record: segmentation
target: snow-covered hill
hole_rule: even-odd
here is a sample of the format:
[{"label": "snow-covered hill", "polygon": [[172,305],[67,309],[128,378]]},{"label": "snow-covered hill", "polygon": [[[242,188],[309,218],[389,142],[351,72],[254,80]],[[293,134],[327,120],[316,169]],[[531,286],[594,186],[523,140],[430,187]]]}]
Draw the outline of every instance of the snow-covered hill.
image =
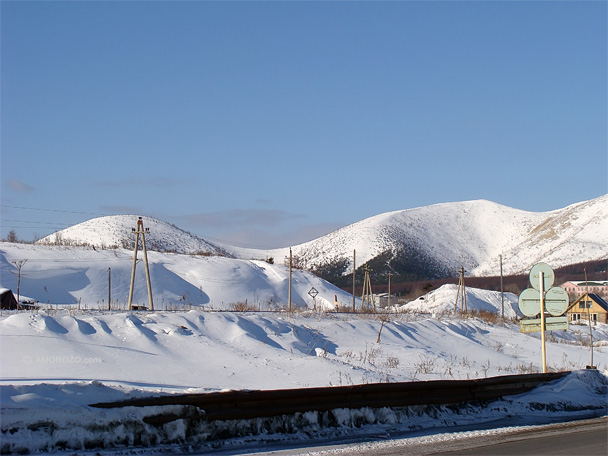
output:
[{"label": "snow-covered hill", "polygon": [[[134,248],[135,235],[132,230],[137,229],[138,215],[115,215],[95,218],[59,231],[43,238],[36,243],[40,245],[91,246],[102,249],[119,247],[130,249]],[[204,254],[230,256],[224,250],[196,236],[168,223],[149,217],[142,217],[143,227],[150,232],[145,234],[147,250],[191,254]]]},{"label": "snow-covered hill", "polygon": [[[128,300],[132,267],[133,251],[120,248],[114,249],[95,249],[88,247],[31,245],[2,242],[0,246],[0,286],[11,289],[17,294],[18,271],[15,262],[27,260],[21,269],[20,295],[35,299],[41,303],[60,304],[73,304],[78,303],[89,308],[107,308],[108,298],[108,287],[111,286],[111,300],[114,307],[123,308]],[[173,254],[150,251],[148,255],[154,305],[155,309],[180,308],[191,306],[220,309],[228,309],[239,303],[262,310],[272,309],[288,304],[289,269],[282,265],[270,264],[264,261],[244,260],[217,256]],[[336,295],[340,305],[347,305],[353,301],[351,295],[306,271],[294,270],[292,274],[292,305],[302,307],[333,308]],[[148,299],[144,265],[139,262],[137,267],[133,303],[148,306]],[[314,300],[308,293],[313,287],[319,292]]]},{"label": "snow-covered hill", "polygon": [[[375,261],[376,274],[400,274],[403,278],[436,278],[454,276],[462,266],[469,275],[479,276],[498,275],[500,266],[499,255],[503,255],[503,273],[508,274],[526,273],[536,262],[545,261],[555,268],[571,264],[608,258],[608,194],[595,199],[575,204],[559,210],[539,213],[523,211],[484,200],[447,203],[385,213],[354,223],[315,240],[291,247],[299,265],[320,271],[332,267],[333,278],[352,273],[353,253],[356,252],[356,267]],[[213,244],[164,222],[144,216],[144,226],[151,231],[146,237],[147,249],[163,252],[192,253],[263,259],[272,257],[281,262],[289,256],[289,248],[267,250],[245,249],[223,244]],[[136,225],[137,217],[120,215],[97,218],[60,231],[41,240],[38,244],[89,245],[101,248],[113,246],[133,248],[134,236],[131,231]]]},{"label": "snow-covered hill", "polygon": [[[545,213],[541,221],[530,230],[526,230],[522,240],[515,243],[506,243],[503,249],[503,255],[504,267],[508,273],[527,272],[533,264],[543,261],[555,267],[581,262],[608,259],[608,194],[602,197],[572,205],[560,210]],[[480,276],[498,274],[498,259],[495,254],[481,262],[478,267],[472,270],[473,274]]]},{"label": "snow-covered hill", "polygon": [[[356,251],[356,267],[383,255],[393,269],[386,267],[386,273],[409,268],[423,270],[438,277],[455,275],[462,265],[470,276],[499,275],[499,256],[503,254],[503,270],[505,274],[526,273],[536,262],[545,261],[555,268],[571,264],[608,258],[608,194],[592,200],[572,205],[560,210],[540,213],[522,211],[484,200],[440,204],[382,214],[355,223],[315,240],[292,247],[292,253],[310,268],[318,268],[331,263],[342,265],[344,275],[352,272],[353,251]],[[263,254],[282,258],[288,255],[288,249],[277,249]],[[238,249],[232,249],[235,254],[252,254]]]},{"label": "snow-covered hill", "polygon": [[[518,296],[512,293],[504,293],[501,301],[501,296],[499,292],[468,287],[466,290],[466,310],[471,311],[481,311],[488,312],[511,319],[522,316],[518,306]],[[463,306],[462,296],[458,297],[458,285],[446,284],[435,290],[431,291],[425,295],[400,307],[401,310],[413,312],[422,312],[431,313],[436,315],[441,314],[459,312]]]}]

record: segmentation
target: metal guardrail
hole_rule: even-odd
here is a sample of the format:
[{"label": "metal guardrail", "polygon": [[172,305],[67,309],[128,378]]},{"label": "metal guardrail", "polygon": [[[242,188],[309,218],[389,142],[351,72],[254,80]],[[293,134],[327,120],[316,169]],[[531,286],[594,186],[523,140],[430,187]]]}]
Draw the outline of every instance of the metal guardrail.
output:
[{"label": "metal guardrail", "polygon": [[[181,394],[132,399],[124,401],[90,404],[94,408],[138,407],[172,405],[184,405],[196,407],[202,411],[202,418],[208,421],[218,420],[243,419],[291,414],[298,412],[317,411],[321,412],[341,408],[352,409],[366,407],[372,408],[448,404],[495,399],[504,396],[524,393],[541,384],[564,377],[570,372],[557,372],[503,376],[468,380],[440,380],[394,383],[381,383],[345,386],[291,389],[281,390],[229,391],[198,394]],[[153,424],[160,424],[181,418],[172,414],[146,418]]]}]

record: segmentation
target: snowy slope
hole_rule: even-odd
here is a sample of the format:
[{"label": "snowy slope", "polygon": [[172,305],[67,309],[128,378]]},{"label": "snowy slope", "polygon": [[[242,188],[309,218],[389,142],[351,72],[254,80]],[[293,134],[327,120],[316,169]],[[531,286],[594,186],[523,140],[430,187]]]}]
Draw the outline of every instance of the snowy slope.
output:
[{"label": "snowy slope", "polygon": [[[125,249],[95,249],[88,247],[51,246],[4,243],[0,244],[0,286],[17,291],[18,272],[14,262],[27,259],[21,270],[20,294],[37,300],[41,303],[62,304],[77,304],[91,308],[107,308],[108,298],[108,281],[111,287],[111,300],[114,306],[124,309],[127,302],[130,285],[133,252]],[[263,310],[285,306],[288,302],[289,271],[285,266],[270,264],[263,261],[242,260],[224,257],[171,254],[149,251],[148,256],[153,297],[155,309],[178,308],[193,306],[228,310],[233,304],[242,303]],[[292,306],[333,308],[336,295],[341,306],[352,302],[351,295],[305,271],[294,270],[292,274]],[[148,299],[144,264],[139,260],[136,271],[133,304],[148,305]],[[307,293],[314,287],[319,293],[314,300]],[[144,255],[139,251],[139,259]]]},{"label": "snowy slope", "polygon": [[[118,247],[132,249],[134,248],[135,235],[132,230],[137,228],[138,215],[115,215],[95,218],[62,230],[45,237],[36,243],[42,245],[50,245],[55,244],[71,246],[94,246],[101,249]],[[165,252],[228,255],[222,249],[196,236],[184,231],[173,225],[150,217],[142,217],[144,229],[150,232],[145,234],[147,250],[163,251]]]},{"label": "snowy slope", "polygon": [[[608,195],[596,199],[572,205],[560,210],[546,213],[544,219],[525,235],[523,239],[513,245],[508,243],[504,246],[503,265],[507,273],[519,273],[528,271],[530,266],[538,262],[543,261],[555,267],[584,261],[604,259],[608,258]],[[496,254],[488,258],[472,271],[474,275],[498,275],[498,259]]]},{"label": "snowy slope", "polygon": [[[89,311],[7,312],[0,313],[0,401],[2,405],[2,444],[16,451],[68,451],[117,447],[125,452],[138,442],[152,445],[171,443],[177,446],[162,449],[162,453],[181,453],[189,450],[179,446],[185,442],[202,444],[225,432],[226,428],[204,428],[196,433],[178,421],[159,428],[141,425],[145,414],[161,413],[161,409],[146,410],[133,408],[100,411],[87,404],[117,400],[149,393],[200,392],[233,389],[273,389],[438,379],[464,379],[538,371],[541,357],[539,335],[521,334],[516,323],[491,325],[478,318],[462,318],[458,315],[431,318],[408,313],[394,314],[382,323],[376,315],[219,313],[196,310],[185,312],[93,312]],[[278,435],[291,427],[277,420],[275,436],[270,431],[260,432],[260,446],[271,439],[308,439],[318,434],[356,432],[364,424],[381,425],[382,432],[445,426],[490,422],[518,415],[554,420],[606,415],[606,377],[598,372],[585,371],[589,349],[579,342],[589,337],[587,326],[554,332],[546,348],[549,369],[566,370],[584,369],[526,395],[507,397],[486,406],[478,404],[467,407],[414,407],[403,410],[340,410],[337,429],[324,429],[320,415],[311,412],[305,434]],[[608,345],[608,325],[593,327],[596,362],[604,372]],[[240,435],[247,435],[265,424],[236,420],[231,426],[241,426]],[[161,453],[153,445],[148,454]]]},{"label": "snowy slope", "polygon": [[[413,269],[428,277],[454,276],[462,266],[468,274],[478,276],[499,274],[499,256],[503,254],[503,270],[505,274],[526,273],[536,262],[545,261],[555,268],[571,264],[608,258],[608,194],[598,198],[554,211],[539,213],[523,211],[484,200],[446,203],[380,214],[342,228],[315,240],[291,247],[294,257],[309,270],[330,264],[341,264],[342,274],[351,274],[354,250],[358,267],[387,252],[393,267]],[[148,250],[182,253],[201,253],[249,259],[254,258],[263,259],[272,257],[282,264],[289,255],[289,248],[267,250],[245,249],[223,244],[212,244],[166,223],[145,217],[143,225],[151,231],[146,237]],[[58,232],[41,240],[40,244],[91,245],[101,248],[114,246],[133,248],[134,235],[130,231],[136,226],[137,216],[109,216],[90,220]]]},{"label": "snowy slope", "polygon": [[[387,251],[396,252],[403,251],[412,256],[418,256],[427,264],[431,265],[442,275],[453,275],[463,266],[469,275],[499,275],[499,255],[503,253],[503,269],[505,274],[525,273],[538,261],[545,261],[555,268],[581,262],[608,258],[608,194],[598,198],[551,212],[537,213],[524,211],[483,200],[439,204],[382,214],[355,223],[315,240],[292,247],[293,254],[302,258],[309,268],[341,260],[346,260],[345,274],[352,272],[352,256],[355,249],[357,267]],[[278,249],[262,254],[279,258],[288,257],[288,249]],[[246,252],[238,249],[232,249],[238,255]]]},{"label": "snowy slope", "polygon": [[[466,287],[466,310],[471,311],[479,311],[490,312],[498,315],[502,315],[504,306],[504,317],[511,319],[522,316],[518,306],[518,296],[512,293],[504,293],[502,302],[500,292]],[[458,285],[446,284],[435,290],[433,290],[417,299],[399,307],[400,310],[415,312],[423,312],[437,314],[443,314],[461,310],[463,306],[463,302],[462,297],[458,295]]]}]

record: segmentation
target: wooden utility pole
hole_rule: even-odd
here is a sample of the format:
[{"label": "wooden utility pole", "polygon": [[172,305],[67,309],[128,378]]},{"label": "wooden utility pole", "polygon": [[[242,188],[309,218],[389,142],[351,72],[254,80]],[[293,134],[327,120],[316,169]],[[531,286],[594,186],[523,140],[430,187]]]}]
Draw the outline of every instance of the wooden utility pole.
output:
[{"label": "wooden utility pole", "polygon": [[588,317],[588,321],[590,337],[590,343],[591,355],[590,364],[589,368],[595,368],[594,363],[593,344],[593,340],[591,320],[591,304],[592,302],[589,297],[588,288],[587,272],[585,267],[584,271],[585,275],[586,288],[586,292],[585,303],[587,309]]},{"label": "wooden utility pole", "polygon": [[367,263],[365,266],[365,272],[363,288],[362,299],[362,311],[365,306],[369,311],[370,307],[370,303],[375,312],[375,304],[373,301],[373,294],[371,286],[371,281],[369,273],[370,269],[369,270]]},{"label": "wooden utility pole", "polygon": [[110,312],[111,308],[111,268],[108,268],[108,309]]},{"label": "wooden utility pole", "polygon": [[356,282],[355,278],[356,270],[356,262],[355,264],[356,256],[356,250],[353,250],[353,279],[352,300],[352,310],[353,314],[356,310],[355,295],[355,286]]},{"label": "wooden utility pole", "polygon": [[462,295],[461,302],[461,312],[467,312],[466,295],[466,289],[464,279],[464,269],[465,268],[461,267],[460,275],[458,285],[456,302],[455,303],[455,307],[454,311],[456,312],[457,308],[458,299],[460,295]]},{"label": "wooden utility pole", "polygon": [[145,234],[150,232],[148,228],[144,230],[142,217],[139,217],[137,223],[137,229],[132,229],[132,233],[136,235],[133,259],[133,263],[128,303],[129,310],[132,310],[132,302],[134,285],[139,241],[139,235],[142,234],[142,243],[146,275],[149,304],[149,310],[154,310],[148,262],[145,240]]},{"label": "wooden utility pole", "polygon": [[290,314],[292,310],[292,250],[290,247],[289,252],[289,280],[288,301],[288,307]]},{"label": "wooden utility pole", "polygon": [[500,258],[500,280],[501,300],[501,316],[504,320],[504,302],[503,281],[503,258],[501,253]]},{"label": "wooden utility pole", "polygon": [[388,301],[387,308],[390,309],[390,305],[391,305],[390,301],[391,293],[391,273],[389,273],[388,276]]}]

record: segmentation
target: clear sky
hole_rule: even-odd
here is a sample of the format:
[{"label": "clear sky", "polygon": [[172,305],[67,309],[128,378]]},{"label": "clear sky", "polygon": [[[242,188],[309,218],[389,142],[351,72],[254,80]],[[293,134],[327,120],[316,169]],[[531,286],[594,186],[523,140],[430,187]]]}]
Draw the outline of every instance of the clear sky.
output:
[{"label": "clear sky", "polygon": [[608,193],[607,102],[607,5],[605,1],[338,2],[76,1],[1,2],[1,238],[12,229],[25,241],[101,215],[132,214],[153,216],[207,239],[228,241],[244,246],[264,248],[294,245],[379,213],[445,202],[484,199],[529,211],[554,210]]}]

